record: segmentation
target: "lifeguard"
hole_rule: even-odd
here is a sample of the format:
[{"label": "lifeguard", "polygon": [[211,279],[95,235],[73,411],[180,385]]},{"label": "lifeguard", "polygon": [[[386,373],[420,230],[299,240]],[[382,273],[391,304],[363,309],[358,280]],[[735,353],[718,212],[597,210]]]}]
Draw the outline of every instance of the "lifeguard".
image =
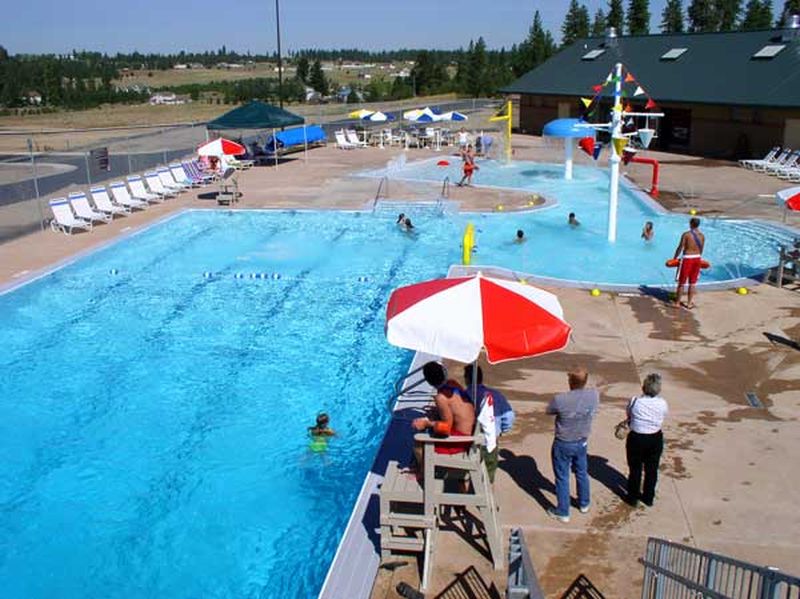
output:
[{"label": "lifeguard", "polygon": [[[700,218],[692,217],[690,221],[690,229],[682,234],[674,255],[674,259],[681,258],[677,276],[678,281],[676,290],[675,307],[683,306],[691,310],[694,306],[695,286],[699,277],[702,265],[702,254],[705,242],[704,234],[699,230]],[[686,304],[681,303],[682,288],[688,281],[688,295]]]}]

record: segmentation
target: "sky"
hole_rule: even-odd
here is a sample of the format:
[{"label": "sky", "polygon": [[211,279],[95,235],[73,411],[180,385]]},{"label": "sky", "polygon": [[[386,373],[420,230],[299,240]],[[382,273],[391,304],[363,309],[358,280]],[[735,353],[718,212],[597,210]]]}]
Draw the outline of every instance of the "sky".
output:
[{"label": "sky", "polygon": [[[242,52],[263,53],[275,51],[275,0],[196,0],[190,1],[136,0],[70,0],[66,2],[27,0],[14,3],[14,10],[5,10],[0,25],[0,43],[11,53],[63,53],[83,49],[111,53],[132,51],[165,53],[214,50],[222,46]],[[490,48],[508,47],[525,39],[535,10],[540,11],[546,27],[558,38],[569,0],[280,0],[282,46],[284,51],[308,48],[355,48],[373,50],[407,48],[452,49],[468,45],[469,41],[482,35]],[[665,0],[650,0],[651,31],[657,31]],[[607,0],[585,0],[591,16],[599,8],[607,9]],[[777,10],[783,6],[783,0],[772,2]]]}]

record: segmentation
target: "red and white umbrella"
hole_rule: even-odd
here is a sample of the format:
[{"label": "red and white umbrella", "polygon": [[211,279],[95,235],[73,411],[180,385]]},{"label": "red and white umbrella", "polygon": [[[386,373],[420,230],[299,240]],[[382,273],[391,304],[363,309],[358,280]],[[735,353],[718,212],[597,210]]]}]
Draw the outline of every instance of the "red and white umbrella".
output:
[{"label": "red and white umbrella", "polygon": [[386,326],[387,341],[394,345],[456,360],[465,363],[476,361],[481,350],[485,349],[490,364],[539,355],[563,349],[568,343],[571,331],[570,325],[563,320],[563,310],[556,296],[539,288],[516,282],[479,275],[469,277],[432,280],[396,289],[391,295],[387,309]]},{"label": "red and white umbrella", "polygon": [[785,189],[776,193],[777,200],[788,210],[800,211],[800,186],[796,186],[794,187]]},{"label": "red and white umbrella", "polygon": [[199,156],[213,156],[218,157],[227,155],[232,156],[242,155],[246,153],[246,148],[240,144],[224,138],[218,138],[204,144],[198,148],[197,152]]}]

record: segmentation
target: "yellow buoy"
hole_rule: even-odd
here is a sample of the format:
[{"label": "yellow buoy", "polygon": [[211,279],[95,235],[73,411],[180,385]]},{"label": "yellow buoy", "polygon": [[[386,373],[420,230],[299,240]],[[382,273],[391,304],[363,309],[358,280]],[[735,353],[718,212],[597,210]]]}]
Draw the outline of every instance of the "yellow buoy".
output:
[{"label": "yellow buoy", "polygon": [[737,293],[740,295],[746,295],[750,292],[749,291],[746,287],[740,287],[737,289]]},{"label": "yellow buoy", "polygon": [[693,208],[689,210],[690,215],[695,216],[697,214],[697,210]]},{"label": "yellow buoy", "polygon": [[528,206],[533,206],[535,205],[535,201],[533,200],[529,200],[528,202]]},{"label": "yellow buoy", "polygon": [[599,289],[595,288],[593,289],[592,289],[590,293],[592,297],[597,297],[601,295],[601,291]]},{"label": "yellow buoy", "polygon": [[504,210],[504,206],[502,204],[498,204],[496,207],[497,212],[498,211],[502,211]]}]

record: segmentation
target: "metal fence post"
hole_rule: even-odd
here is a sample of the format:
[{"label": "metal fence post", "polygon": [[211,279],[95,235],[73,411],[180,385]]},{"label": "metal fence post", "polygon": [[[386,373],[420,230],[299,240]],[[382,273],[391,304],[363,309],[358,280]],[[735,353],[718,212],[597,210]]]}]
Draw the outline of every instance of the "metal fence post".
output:
[{"label": "metal fence post", "polygon": [[[654,599],[664,599],[665,583],[666,581],[664,577],[661,573],[656,573],[655,580]],[[658,554],[657,565],[662,568],[666,569],[668,565],[668,558],[669,546],[663,545],[658,548],[657,552]]]},{"label": "metal fence post", "polygon": [[38,173],[35,158],[33,151],[33,143],[31,138],[28,138],[27,141],[33,178],[35,197],[35,201],[37,206],[37,210],[39,215],[40,229],[44,232],[44,216],[42,208],[38,182]]},{"label": "metal fence post", "polygon": [[126,142],[128,169],[128,174],[132,176],[132,170],[131,149],[132,151],[131,144],[131,134],[129,134],[127,138],[127,144]]},{"label": "metal fence post", "polygon": [[84,155],[85,160],[86,172],[87,183],[90,188],[92,185],[91,177],[90,173],[90,169],[89,152],[85,152]]}]

